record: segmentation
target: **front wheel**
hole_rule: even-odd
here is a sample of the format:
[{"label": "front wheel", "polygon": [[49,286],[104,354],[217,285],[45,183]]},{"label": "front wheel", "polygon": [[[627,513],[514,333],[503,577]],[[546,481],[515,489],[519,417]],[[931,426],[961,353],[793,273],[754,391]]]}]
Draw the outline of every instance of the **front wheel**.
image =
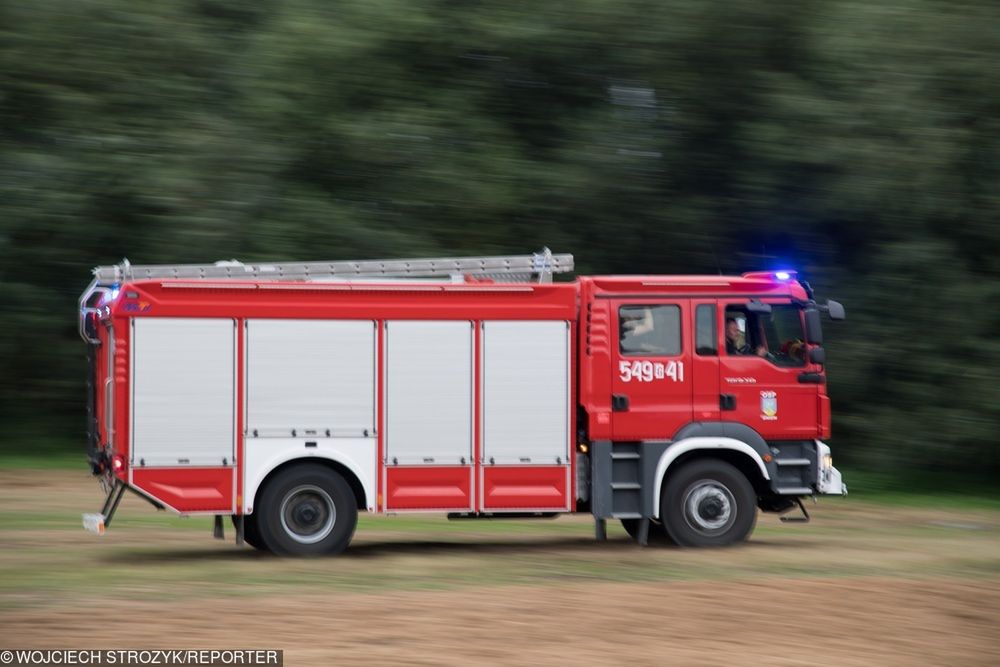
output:
[{"label": "front wheel", "polygon": [[726,462],[714,460],[698,460],[685,465],[668,477],[661,499],[661,515],[666,531],[674,542],[681,546],[700,547],[723,546],[745,541],[752,532],[756,522],[756,498],[752,485],[738,469]]},{"label": "front wheel", "polygon": [[357,522],[356,500],[348,484],[340,474],[327,468],[315,465],[299,465],[283,470],[267,482],[258,502],[256,528],[260,539],[267,548],[276,554],[300,556],[335,554],[344,550],[352,538]]}]

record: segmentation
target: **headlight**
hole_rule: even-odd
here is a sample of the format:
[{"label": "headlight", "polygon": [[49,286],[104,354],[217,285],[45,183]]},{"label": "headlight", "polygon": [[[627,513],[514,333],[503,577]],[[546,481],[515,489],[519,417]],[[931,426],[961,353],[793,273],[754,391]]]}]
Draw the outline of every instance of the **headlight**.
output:
[{"label": "headlight", "polygon": [[822,469],[829,469],[833,467],[832,460],[832,454],[826,454],[822,456],[821,465]]}]

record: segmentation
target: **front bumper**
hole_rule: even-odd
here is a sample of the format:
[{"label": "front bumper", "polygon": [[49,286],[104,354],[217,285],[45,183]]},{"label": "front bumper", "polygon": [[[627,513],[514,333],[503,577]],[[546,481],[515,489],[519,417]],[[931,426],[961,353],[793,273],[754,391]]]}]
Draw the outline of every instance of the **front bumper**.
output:
[{"label": "front bumper", "polygon": [[847,486],[843,482],[841,473],[832,465],[832,460],[830,447],[817,439],[816,444],[819,463],[816,487],[818,493],[828,495],[842,495],[846,496],[848,492]]}]

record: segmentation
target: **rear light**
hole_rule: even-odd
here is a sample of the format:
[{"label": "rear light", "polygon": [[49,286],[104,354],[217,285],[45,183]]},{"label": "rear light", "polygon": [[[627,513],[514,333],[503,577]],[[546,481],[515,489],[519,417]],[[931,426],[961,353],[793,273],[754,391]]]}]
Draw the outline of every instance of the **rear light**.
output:
[{"label": "rear light", "polygon": [[112,467],[115,472],[119,472],[124,470],[126,466],[126,462],[124,457],[120,454],[116,454],[112,460]]}]

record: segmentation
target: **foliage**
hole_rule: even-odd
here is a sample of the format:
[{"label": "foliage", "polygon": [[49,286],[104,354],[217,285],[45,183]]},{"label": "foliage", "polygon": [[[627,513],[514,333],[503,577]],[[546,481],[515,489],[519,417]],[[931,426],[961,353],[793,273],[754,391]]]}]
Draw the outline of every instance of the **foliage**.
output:
[{"label": "foliage", "polygon": [[544,245],[576,254],[580,272],[734,272],[794,263],[822,293],[845,301],[851,318],[829,341],[838,456],[896,475],[919,467],[995,474],[1000,460],[992,441],[1000,416],[991,370],[1000,367],[997,307],[1000,267],[1000,85],[996,2],[922,0],[630,1],[586,0],[528,3],[374,0],[363,2],[188,0],[172,3],[50,1],[0,4],[0,267],[8,332],[0,342],[0,391],[6,448],[22,450],[40,437],[82,441],[83,347],[75,337],[74,303],[91,267],[128,257],[135,262],[377,257],[527,251]]}]

